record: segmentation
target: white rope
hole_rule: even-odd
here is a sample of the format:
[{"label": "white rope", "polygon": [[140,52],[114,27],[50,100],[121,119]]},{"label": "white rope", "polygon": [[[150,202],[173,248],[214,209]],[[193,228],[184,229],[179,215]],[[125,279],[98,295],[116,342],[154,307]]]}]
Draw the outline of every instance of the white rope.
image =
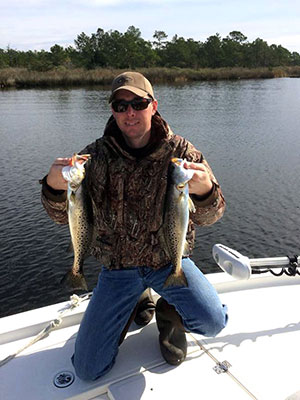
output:
[{"label": "white rope", "polygon": [[[221,365],[227,362],[220,363],[217,358],[204,346],[202,342],[196,339],[193,335],[194,334],[189,333],[189,334],[198,344],[202,351],[206,354],[215,362],[217,366],[223,366]],[[253,400],[258,400],[256,396],[251,392],[226,368],[223,372],[225,373],[239,385]]]},{"label": "white rope", "polygon": [[90,293],[81,297],[75,294],[70,297],[70,303],[66,308],[59,312],[58,317],[50,322],[43,330],[39,333],[29,342],[14,353],[10,355],[4,359],[0,361],[0,367],[1,367],[13,359],[19,354],[29,347],[36,343],[38,341],[49,335],[50,332],[58,328],[61,324],[64,316],[75,308],[79,306],[81,302],[86,300],[90,297]]}]

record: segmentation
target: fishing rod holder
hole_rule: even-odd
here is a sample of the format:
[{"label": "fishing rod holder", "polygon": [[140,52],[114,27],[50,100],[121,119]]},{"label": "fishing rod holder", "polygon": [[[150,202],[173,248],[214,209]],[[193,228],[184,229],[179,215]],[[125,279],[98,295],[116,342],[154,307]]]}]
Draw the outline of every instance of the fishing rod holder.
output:
[{"label": "fishing rod holder", "polygon": [[[300,275],[299,266],[300,268],[300,256],[295,255],[291,257],[287,256],[283,257],[262,258],[250,259],[233,249],[221,244],[215,244],[212,251],[214,259],[221,269],[236,279],[243,280],[249,279],[252,274],[261,274],[269,272],[276,276],[280,276],[284,274],[290,276]],[[281,272],[275,272],[274,269],[277,269],[281,267]]]}]

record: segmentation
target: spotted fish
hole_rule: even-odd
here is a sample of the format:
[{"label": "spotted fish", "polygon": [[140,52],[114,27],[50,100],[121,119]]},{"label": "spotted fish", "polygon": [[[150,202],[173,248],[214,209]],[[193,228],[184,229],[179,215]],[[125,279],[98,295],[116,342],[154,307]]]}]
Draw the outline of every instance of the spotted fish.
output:
[{"label": "spotted fish", "polygon": [[67,206],[69,226],[72,245],[74,253],[74,257],[72,269],[65,275],[62,281],[70,284],[75,289],[79,289],[88,290],[87,284],[83,272],[83,264],[85,259],[89,254],[93,236],[93,217],[91,200],[86,191],[84,177],[85,179],[85,164],[90,160],[91,156],[88,154],[82,155],[74,154],[71,160],[70,165],[63,168],[62,172],[63,176],[68,182]]},{"label": "spotted fish", "polygon": [[164,216],[164,226],[163,224],[164,239],[173,266],[173,270],[166,280],[164,286],[165,287],[178,285],[183,286],[187,286],[188,284],[182,268],[182,257],[186,254],[188,254],[188,244],[186,240],[189,218],[189,211],[195,212],[195,208],[193,203],[189,196],[188,187],[188,182],[192,177],[195,172],[191,169],[184,168],[184,159],[174,158],[170,161],[169,174],[169,183],[167,191]]}]

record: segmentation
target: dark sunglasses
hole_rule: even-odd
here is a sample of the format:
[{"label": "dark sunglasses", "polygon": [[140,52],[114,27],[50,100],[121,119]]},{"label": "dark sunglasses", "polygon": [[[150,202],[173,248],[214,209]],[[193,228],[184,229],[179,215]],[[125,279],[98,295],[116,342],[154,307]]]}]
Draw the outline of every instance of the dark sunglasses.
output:
[{"label": "dark sunglasses", "polygon": [[129,104],[135,111],[145,110],[152,101],[151,99],[147,98],[136,98],[130,101],[122,100],[116,100],[111,103],[112,107],[115,112],[120,113],[127,111]]}]

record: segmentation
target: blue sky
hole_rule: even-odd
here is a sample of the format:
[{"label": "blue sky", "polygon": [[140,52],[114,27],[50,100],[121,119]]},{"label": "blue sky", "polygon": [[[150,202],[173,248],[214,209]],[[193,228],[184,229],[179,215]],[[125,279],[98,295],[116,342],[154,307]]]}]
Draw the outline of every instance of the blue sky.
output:
[{"label": "blue sky", "polygon": [[125,32],[129,26],[133,25],[140,30],[143,38],[151,41],[155,30],[162,30],[167,34],[170,41],[175,34],[187,38],[204,41],[211,35],[219,33],[223,39],[233,30],[241,31],[251,42],[257,38],[265,39],[268,44],[280,44],[289,50],[300,52],[300,0],[294,0],[228,0],[224,1],[212,0],[113,0],[0,0],[0,48],[10,47],[19,50],[49,50],[52,45],[57,44],[63,46],[74,45],[74,40],[82,31],[89,35],[101,28],[107,31],[111,29]]}]

